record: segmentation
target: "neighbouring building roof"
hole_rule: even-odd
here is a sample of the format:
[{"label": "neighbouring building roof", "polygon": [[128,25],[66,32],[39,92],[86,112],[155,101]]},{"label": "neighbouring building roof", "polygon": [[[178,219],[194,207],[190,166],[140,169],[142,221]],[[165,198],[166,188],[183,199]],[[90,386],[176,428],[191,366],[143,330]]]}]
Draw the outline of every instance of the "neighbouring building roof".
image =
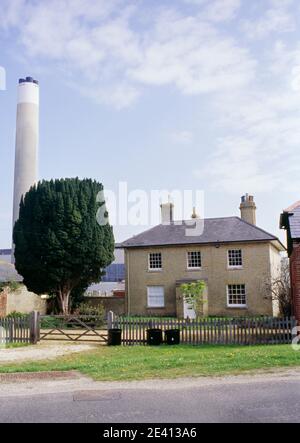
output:
[{"label": "neighbouring building roof", "polygon": [[300,241],[300,201],[299,201],[292,205],[288,208],[284,210],[280,217],[280,228],[285,229],[287,232],[288,254],[291,255],[293,250],[293,242],[296,240]]},{"label": "neighbouring building roof", "polygon": [[191,221],[187,222],[174,222],[168,225],[158,225],[131,238],[118,245],[118,247],[124,248],[156,246],[199,244],[216,244],[221,243],[244,242],[276,241],[280,245],[279,248],[283,250],[285,249],[281,242],[273,235],[245,221],[238,217],[228,217],[226,218],[215,218],[205,219],[203,225],[203,230],[202,234],[194,236],[186,235],[186,232],[191,232]]},{"label": "neighbouring building roof", "polygon": [[105,269],[105,274],[102,278],[102,282],[116,282],[121,281],[125,279],[125,264],[123,263],[113,263],[106,268]]},{"label": "neighbouring building roof", "polygon": [[285,210],[284,210],[280,220],[280,227],[283,228],[288,229],[290,237],[293,239],[300,239],[300,201],[299,201],[294,204]]},{"label": "neighbouring building roof", "polygon": [[88,297],[88,296],[92,297],[93,296],[110,296],[112,295],[114,290],[125,290],[125,283],[123,282],[99,282],[101,283],[94,284],[89,287],[86,291],[85,295]]},{"label": "neighbouring building roof", "polygon": [[11,263],[11,253],[12,253],[11,249],[0,249],[0,260],[3,261],[10,263]]},{"label": "neighbouring building roof", "polygon": [[12,250],[10,249],[0,249],[0,256],[3,255],[11,255]]},{"label": "neighbouring building roof", "polygon": [[0,260],[0,282],[18,281],[18,282],[22,281],[22,277],[18,274],[13,264]]}]

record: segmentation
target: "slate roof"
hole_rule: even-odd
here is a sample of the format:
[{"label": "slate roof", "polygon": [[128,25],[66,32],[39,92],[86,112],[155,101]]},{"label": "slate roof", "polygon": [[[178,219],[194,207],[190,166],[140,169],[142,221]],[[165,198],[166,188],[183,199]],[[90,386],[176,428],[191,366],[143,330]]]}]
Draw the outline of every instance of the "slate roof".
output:
[{"label": "slate roof", "polygon": [[294,239],[299,239],[300,237],[300,206],[296,208],[295,208],[292,215],[289,218],[290,229],[291,237]]},{"label": "slate roof", "polygon": [[175,222],[169,225],[158,225],[131,238],[117,246],[124,248],[153,246],[174,245],[231,243],[236,242],[263,241],[278,241],[284,250],[284,247],[275,236],[245,221],[238,217],[228,217],[226,218],[212,218],[204,220],[204,225],[202,234],[194,236],[187,236],[186,232],[191,232],[191,226],[184,223],[191,223],[191,221],[178,224]]},{"label": "slate roof", "polygon": [[19,275],[18,274],[13,264],[5,262],[0,260],[0,282],[13,281],[22,281],[22,277]]},{"label": "slate roof", "polygon": [[296,203],[285,210],[284,211],[281,217],[281,227],[287,228],[288,226],[290,237],[293,239],[300,239],[300,201],[296,202]]}]

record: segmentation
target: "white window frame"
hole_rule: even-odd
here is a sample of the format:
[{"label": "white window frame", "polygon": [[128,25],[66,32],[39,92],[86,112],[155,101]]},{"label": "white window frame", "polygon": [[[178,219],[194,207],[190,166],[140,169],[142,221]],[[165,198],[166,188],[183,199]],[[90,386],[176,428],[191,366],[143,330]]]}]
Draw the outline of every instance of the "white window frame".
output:
[{"label": "white window frame", "polygon": [[[187,265],[187,269],[190,270],[201,270],[202,268],[202,256],[201,251],[188,251],[186,255]],[[189,254],[191,254],[194,253],[200,254],[200,261],[201,265],[199,266],[189,266]]]},{"label": "white window frame", "polygon": [[[243,252],[241,248],[237,249],[228,249],[227,252],[227,263],[228,269],[242,269],[243,267]],[[232,265],[230,264],[230,260],[229,253],[232,251],[240,251],[241,253],[241,260],[242,264],[240,265]]]},{"label": "white window frame", "polygon": [[[165,307],[165,295],[164,286],[157,285],[153,285],[151,286],[147,286],[147,308],[156,309],[166,308]],[[150,293],[151,289],[155,289],[153,288],[158,289],[158,288],[162,289],[162,302],[160,305],[159,303],[152,305],[154,304],[149,303],[151,295]],[[159,295],[152,294],[152,296],[160,297],[159,296]]]},{"label": "white window frame", "polygon": [[[235,284],[229,284],[226,286],[227,302],[227,307],[230,308],[247,308],[247,297],[246,284],[242,283],[237,283],[239,284],[233,283]],[[229,286],[244,286],[245,292],[245,304],[230,304],[229,301],[229,295],[230,297],[229,290]]]},{"label": "white window frame", "polygon": [[[150,252],[148,255],[148,271],[153,272],[162,271],[162,253],[160,252]],[[151,255],[158,255],[158,253],[161,257],[161,260],[160,258],[161,263],[161,267],[157,268],[151,268],[150,265],[150,259]]]}]

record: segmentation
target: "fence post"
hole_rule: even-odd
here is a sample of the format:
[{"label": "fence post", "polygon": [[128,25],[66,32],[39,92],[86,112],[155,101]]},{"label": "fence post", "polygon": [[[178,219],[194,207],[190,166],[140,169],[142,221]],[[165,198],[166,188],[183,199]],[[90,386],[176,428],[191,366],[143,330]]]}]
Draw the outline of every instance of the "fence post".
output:
[{"label": "fence post", "polygon": [[107,327],[108,329],[112,329],[113,328],[114,320],[114,315],[113,311],[109,311],[108,313],[107,320]]},{"label": "fence post", "polygon": [[39,319],[40,315],[38,311],[33,311],[30,315],[30,343],[33,344],[37,344],[40,334],[40,324]]},{"label": "fence post", "polygon": [[289,339],[289,343],[300,334],[299,328],[297,328],[298,322],[295,316],[291,316],[293,317],[290,317],[290,322]]},{"label": "fence post", "polygon": [[10,321],[8,323],[9,328],[8,329],[9,332],[8,337],[8,343],[14,343],[14,339],[15,323],[15,318],[10,318]]}]

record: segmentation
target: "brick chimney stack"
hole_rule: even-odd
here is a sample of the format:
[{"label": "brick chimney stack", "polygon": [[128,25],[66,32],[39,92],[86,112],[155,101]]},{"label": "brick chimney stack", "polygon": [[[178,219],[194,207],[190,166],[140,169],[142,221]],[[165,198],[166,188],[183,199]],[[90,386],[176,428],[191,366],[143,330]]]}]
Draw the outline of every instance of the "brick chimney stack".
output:
[{"label": "brick chimney stack", "polygon": [[164,225],[168,225],[174,221],[174,205],[170,200],[166,203],[162,203],[160,206],[161,210],[161,223]]},{"label": "brick chimney stack", "polygon": [[241,197],[240,212],[241,210],[241,219],[251,224],[256,225],[256,205],[254,201],[254,197],[248,194],[245,194],[245,195]]}]

